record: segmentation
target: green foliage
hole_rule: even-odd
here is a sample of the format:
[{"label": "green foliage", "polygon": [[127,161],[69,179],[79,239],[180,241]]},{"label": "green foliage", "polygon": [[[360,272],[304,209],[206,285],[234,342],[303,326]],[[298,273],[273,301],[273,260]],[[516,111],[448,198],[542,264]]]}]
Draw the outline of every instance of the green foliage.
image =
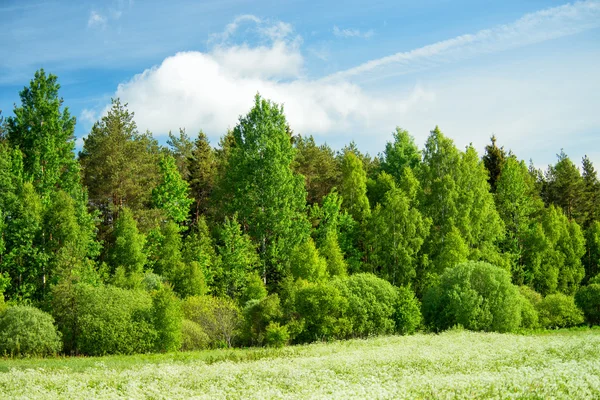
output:
[{"label": "green foliage", "polygon": [[341,173],[337,164],[334,151],[326,144],[317,147],[312,136],[305,137],[297,136],[294,141],[296,152],[293,165],[294,171],[304,177],[307,191],[307,204],[321,203],[323,199],[339,182]]},{"label": "green foliage", "polygon": [[161,288],[151,293],[152,299],[152,314],[154,326],[157,335],[155,343],[155,350],[161,352],[166,352],[179,350],[182,345],[182,325],[183,315],[180,301],[175,295],[170,287],[163,285]]},{"label": "green foliage", "polygon": [[385,148],[381,161],[381,169],[394,178],[398,184],[402,179],[402,173],[405,167],[415,170],[419,166],[421,159],[421,153],[414,141],[414,138],[405,130],[398,127],[393,134],[394,142],[387,142]]},{"label": "green foliage", "polygon": [[539,315],[534,305],[528,298],[521,294],[520,298],[521,304],[521,327],[531,329],[536,329],[539,325]]},{"label": "green foliage", "polygon": [[325,282],[319,283],[299,283],[295,289],[293,295],[293,305],[292,307],[295,318],[295,322],[300,328],[293,339],[297,342],[310,342],[320,340],[329,340],[347,337],[351,332],[352,327],[350,322],[345,316],[348,309],[348,300],[343,296],[341,291],[335,286]]},{"label": "green foliage", "polygon": [[268,296],[267,290],[263,281],[260,276],[256,273],[252,273],[247,276],[246,284],[242,295],[240,299],[240,304],[246,304],[248,301],[255,300],[259,301],[263,299]]},{"label": "green foliage", "polygon": [[405,335],[414,333],[421,325],[422,320],[421,305],[419,301],[412,290],[407,287],[397,287],[397,299],[395,307],[394,318],[396,325],[396,332]]},{"label": "green foliage", "polygon": [[239,221],[256,245],[263,265],[262,276],[268,284],[276,286],[284,273],[283,269],[293,249],[308,236],[308,225],[305,213],[306,195],[303,176],[294,173],[291,167],[294,157],[294,152],[287,123],[281,107],[256,95],[254,106],[246,116],[240,118],[238,125],[233,130],[233,144],[230,148],[223,183],[227,200],[226,207],[230,214],[237,212]]},{"label": "green foliage", "polygon": [[182,340],[181,351],[189,351],[202,350],[208,348],[210,340],[208,336],[202,329],[200,325],[188,319],[184,319],[182,322]]},{"label": "green foliage", "polygon": [[276,322],[272,322],[266,327],[265,334],[265,342],[267,346],[272,347],[280,348],[284,346],[288,343],[290,339],[290,335],[288,331],[287,326],[283,325],[283,326]]},{"label": "green foliage", "polygon": [[109,257],[111,265],[115,270],[119,267],[123,268],[127,278],[142,274],[147,258],[144,250],[145,236],[138,231],[136,222],[133,217],[133,213],[127,208],[123,208],[115,224],[115,228],[113,236],[114,244],[110,250]]},{"label": "green foliage", "polygon": [[352,336],[366,337],[373,335],[391,334],[395,329],[395,322],[394,317],[398,300],[397,290],[390,283],[371,274],[356,274],[345,278],[334,280],[332,285],[338,289],[341,295],[348,303],[345,316],[349,322]]},{"label": "green foliage", "polygon": [[382,277],[388,280],[393,284],[403,285],[412,284],[416,278],[416,271],[420,260],[419,255],[420,249],[429,233],[430,220],[423,217],[419,211],[413,206],[415,200],[408,197],[402,190],[394,188],[386,193],[382,204],[378,205],[373,212],[368,224],[366,236],[367,246],[369,250],[369,262],[372,266],[372,270]]},{"label": "green foliage", "polygon": [[588,279],[597,275],[600,273],[600,221],[593,221],[585,231],[586,251],[582,259],[585,270],[585,275]]},{"label": "green foliage", "polygon": [[330,277],[341,276],[345,276],[347,273],[347,264],[344,259],[342,251],[339,245],[337,232],[334,230],[327,230],[318,249],[318,252],[326,262],[327,268],[327,273]]},{"label": "green foliage", "polygon": [[187,218],[193,200],[188,197],[189,193],[189,185],[181,176],[177,168],[175,160],[172,156],[165,156],[159,162],[161,178],[158,184],[152,191],[152,199],[154,206],[165,211],[165,212],[170,219],[179,224],[183,223]]},{"label": "green foliage", "polygon": [[[243,343],[251,345],[260,345],[268,344],[267,340],[267,329],[271,324],[278,323],[282,317],[282,309],[280,305],[280,300],[277,294],[273,294],[260,300],[249,300],[246,304],[242,312],[244,321],[241,331],[241,338]],[[272,333],[276,335],[277,331]]]},{"label": "green foliage", "polygon": [[48,314],[34,307],[22,305],[17,305],[0,312],[0,354],[12,356],[44,356],[58,353],[62,347],[61,338],[55,327],[53,318]]},{"label": "green foliage", "polygon": [[340,190],[340,194],[343,200],[342,204],[343,208],[349,212],[355,220],[362,221],[370,215],[370,210],[369,201],[367,197],[367,177],[361,161],[353,152],[348,151],[343,155],[342,170],[342,174]]},{"label": "green foliage", "polygon": [[293,277],[303,279],[312,282],[322,281],[328,277],[328,268],[326,260],[320,256],[312,238],[308,238],[307,240],[297,246],[292,253],[290,260],[290,271]]},{"label": "green foliage", "polygon": [[538,308],[540,325],[545,328],[549,329],[558,328],[565,328],[575,326],[584,322],[584,317],[582,312],[576,305],[573,297],[565,295],[561,293],[547,295],[539,304]]},{"label": "green foliage", "polygon": [[197,224],[201,215],[207,211],[209,206],[209,199],[213,192],[217,174],[217,163],[214,151],[210,145],[208,138],[201,130],[197,138],[194,142],[193,148],[187,159],[187,168],[189,172],[188,180],[190,188],[190,193],[194,200],[193,210],[194,220]]},{"label": "green foliage", "polygon": [[150,295],[143,291],[122,289],[112,286],[93,286],[86,284],[66,281],[52,288],[52,312],[63,338],[65,353],[70,354],[103,355],[110,354],[128,354],[149,352],[155,348],[157,334],[153,322],[153,303]]},{"label": "green foliage", "polygon": [[558,160],[556,164],[548,168],[545,179],[546,183],[543,192],[543,196],[546,204],[553,204],[562,210],[569,220],[575,219],[579,224],[586,220],[583,212],[582,201],[584,197],[584,182],[577,167],[561,149],[561,153],[557,155]]},{"label": "green foliage", "polygon": [[423,299],[423,312],[426,324],[432,329],[437,331],[447,329],[458,324],[470,330],[477,330],[507,332],[513,331],[518,328],[521,322],[521,302],[518,289],[511,284],[509,272],[484,262],[474,262],[470,261],[446,270],[442,276],[439,284],[430,288]]},{"label": "green foliage", "polygon": [[209,337],[209,342],[212,347],[221,347],[225,346],[230,347],[237,336],[241,320],[240,310],[232,300],[224,298],[220,298],[208,296],[192,296],[184,300],[182,306],[185,319],[190,320],[198,324],[201,328]]},{"label": "green foliage", "polygon": [[575,297],[576,305],[582,310],[588,323],[592,325],[600,325],[600,283],[592,283],[577,290]]},{"label": "green foliage", "polygon": [[496,185],[507,158],[504,147],[499,148],[496,144],[496,138],[494,134],[491,138],[491,145],[487,145],[485,148],[485,153],[482,158],[483,163],[489,175],[488,182],[492,193],[496,193]]},{"label": "green foliage", "polygon": [[221,259],[221,267],[216,276],[214,285],[216,293],[223,296],[228,296],[233,299],[238,299],[243,293],[247,280],[248,275],[259,269],[260,261],[255,248],[248,235],[243,233],[235,215],[232,219],[226,218],[220,233],[220,243],[218,246],[218,252]]}]

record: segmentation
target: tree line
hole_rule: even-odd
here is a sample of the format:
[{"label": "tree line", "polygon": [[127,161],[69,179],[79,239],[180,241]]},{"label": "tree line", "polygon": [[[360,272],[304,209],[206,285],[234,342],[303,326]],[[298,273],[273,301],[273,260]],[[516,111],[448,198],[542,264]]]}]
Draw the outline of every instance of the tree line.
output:
[{"label": "tree line", "polygon": [[338,151],[292,131],[281,106],[257,95],[250,111],[213,147],[202,130],[192,138],[183,128],[162,147],[149,131],[140,132],[127,105],[114,98],[109,111],[94,124],[77,156],[75,150],[75,120],[60,97],[57,77],[40,70],[20,94],[20,103],[0,124],[0,288],[3,294],[0,318],[0,352],[7,354],[99,354],[162,351],[236,345],[275,345],[398,332],[404,334],[420,329],[437,331],[458,325],[477,330],[512,331],[522,328],[559,327],[598,323],[600,311],[600,184],[592,162],[584,156],[580,169],[564,152],[543,172],[498,145],[494,136],[481,158],[472,145],[462,150],[436,126],[420,150],[409,132],[398,127],[380,155],[374,156],[360,152],[354,141]]}]

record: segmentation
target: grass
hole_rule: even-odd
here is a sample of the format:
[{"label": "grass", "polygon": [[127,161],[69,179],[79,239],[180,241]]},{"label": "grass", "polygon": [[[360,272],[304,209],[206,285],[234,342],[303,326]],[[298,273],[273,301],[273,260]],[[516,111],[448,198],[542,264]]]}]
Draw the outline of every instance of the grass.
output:
[{"label": "grass", "polygon": [[451,331],[436,335],[395,336],[288,347],[281,349],[214,350],[199,352],[152,355],[0,360],[0,398],[212,398],[501,398],[556,399],[600,398],[600,330],[585,329],[520,335]]}]

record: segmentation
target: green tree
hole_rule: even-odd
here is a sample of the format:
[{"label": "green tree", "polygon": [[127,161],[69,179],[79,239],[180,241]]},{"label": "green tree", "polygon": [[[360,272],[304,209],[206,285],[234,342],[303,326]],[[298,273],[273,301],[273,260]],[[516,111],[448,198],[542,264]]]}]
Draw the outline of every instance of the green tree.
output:
[{"label": "green tree", "polygon": [[366,194],[367,190],[367,177],[361,161],[353,152],[347,151],[343,157],[342,170],[342,177],[341,181],[340,194],[343,200],[342,205],[354,219],[360,222],[370,215],[370,210],[369,201]]},{"label": "green tree", "polygon": [[158,163],[159,157],[159,146],[150,133],[140,134],[134,120],[134,113],[127,111],[127,105],[121,103],[119,99],[113,99],[111,108],[105,116],[95,123],[90,133],[84,140],[84,145],[79,157],[83,172],[83,181],[88,190],[90,205],[101,212],[104,222],[100,234],[103,239],[118,217],[120,208],[127,207],[137,216],[144,210],[150,208],[152,189],[157,186],[160,176]]},{"label": "green tree", "polygon": [[340,170],[335,158],[335,152],[326,144],[317,146],[312,136],[303,137],[299,136],[295,143],[296,153],[293,165],[295,172],[304,176],[307,193],[307,200],[308,204],[321,203],[323,199],[338,183],[340,179]]},{"label": "green tree", "polygon": [[293,251],[290,261],[290,267],[291,273],[294,278],[298,278],[306,280],[310,282],[316,282],[324,280],[328,277],[327,261],[321,257],[317,249],[313,240],[309,237],[306,241],[299,244]]},{"label": "green tree", "polygon": [[72,195],[79,189],[79,168],[75,158],[74,150],[75,146],[74,138],[75,118],[71,116],[67,108],[61,109],[63,102],[58,93],[60,86],[55,75],[46,75],[44,69],[36,71],[34,79],[30,81],[29,87],[25,87],[20,93],[21,106],[14,109],[15,116],[7,118],[7,137],[10,145],[21,150],[23,154],[23,168],[26,179],[31,180],[36,190],[44,199],[56,189],[62,189]]},{"label": "green tree", "polygon": [[394,142],[387,142],[382,156],[380,156],[381,162],[381,169],[393,177],[398,184],[402,177],[402,171],[406,166],[414,170],[419,166],[421,159],[421,153],[409,132],[399,127],[398,126],[393,134]]},{"label": "green tree", "polygon": [[599,220],[600,216],[600,183],[598,180],[597,173],[591,161],[586,154],[582,161],[582,176],[584,191],[582,198],[580,199],[581,203],[582,213],[585,217],[585,221],[582,227],[586,228],[594,222]]},{"label": "green tree", "polygon": [[189,184],[183,179],[178,171],[174,157],[168,156],[161,158],[159,165],[161,177],[160,183],[152,190],[152,199],[155,207],[164,210],[167,216],[178,224],[182,224],[187,219],[191,205],[194,201],[188,197],[189,191]]},{"label": "green tree", "polygon": [[190,155],[187,160],[187,168],[189,172],[189,176],[190,192],[195,201],[193,207],[194,221],[198,221],[201,215],[207,212],[209,205],[209,199],[213,192],[216,179],[217,169],[217,164],[214,150],[211,147],[207,136],[200,130]]},{"label": "green tree", "polygon": [[182,178],[188,181],[190,176],[189,164],[188,160],[192,157],[192,153],[194,148],[194,143],[187,134],[184,128],[179,128],[179,137],[169,132],[167,143],[169,149],[168,153],[175,159],[175,163]]},{"label": "green tree", "polygon": [[496,143],[496,139],[495,135],[492,135],[490,144],[485,147],[485,153],[482,158],[485,167],[489,175],[488,182],[492,193],[496,193],[496,185],[507,158],[507,156],[504,147],[498,147]]},{"label": "green tree", "polygon": [[221,258],[221,267],[215,281],[216,293],[222,295],[226,295],[237,301],[242,295],[250,275],[260,267],[260,260],[256,252],[255,246],[247,235],[243,233],[235,215],[232,219],[226,218],[220,233],[220,243],[218,247],[218,252]]},{"label": "green tree", "polygon": [[586,250],[582,260],[585,268],[585,277],[587,281],[600,273],[600,221],[593,221],[585,231]]},{"label": "green tree", "polygon": [[233,130],[234,145],[230,149],[225,175],[224,184],[230,199],[226,207],[231,214],[238,212],[239,221],[258,247],[258,251],[263,265],[262,274],[264,281],[276,286],[285,272],[284,268],[294,247],[307,237],[309,228],[305,213],[306,193],[302,176],[294,173],[291,167],[294,156],[294,152],[287,124],[281,107],[256,95],[253,109],[245,116],[240,118],[238,125]]},{"label": "green tree", "polygon": [[137,224],[133,217],[133,213],[127,208],[123,208],[115,224],[115,228],[113,236],[114,243],[110,249],[109,258],[113,270],[122,269],[126,278],[131,279],[141,276],[144,267],[146,263],[147,257],[144,251],[145,236],[138,231]]},{"label": "green tree", "polygon": [[370,254],[369,261],[372,266],[373,271],[395,285],[411,285],[416,277],[416,271],[419,264],[419,252],[428,234],[431,221],[423,216],[413,205],[414,198],[409,198],[402,190],[394,188],[385,194],[383,205],[378,205],[374,211],[368,225],[367,241]]},{"label": "green tree", "polygon": [[546,184],[544,192],[544,199],[547,205],[552,204],[562,209],[569,220],[574,219],[580,224],[585,221],[585,215],[583,211],[582,202],[585,187],[578,168],[561,149],[561,153],[557,155],[558,159],[557,163],[549,167],[546,173]]}]

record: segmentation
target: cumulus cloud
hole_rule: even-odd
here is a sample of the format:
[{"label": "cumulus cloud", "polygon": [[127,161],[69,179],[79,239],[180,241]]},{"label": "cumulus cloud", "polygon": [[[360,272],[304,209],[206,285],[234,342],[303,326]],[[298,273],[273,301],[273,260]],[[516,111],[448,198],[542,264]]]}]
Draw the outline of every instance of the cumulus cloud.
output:
[{"label": "cumulus cloud", "polygon": [[334,26],[333,30],[333,34],[337,37],[344,38],[350,38],[354,37],[363,38],[369,38],[374,35],[374,31],[370,30],[363,32],[357,29],[341,29],[337,26]]}]

